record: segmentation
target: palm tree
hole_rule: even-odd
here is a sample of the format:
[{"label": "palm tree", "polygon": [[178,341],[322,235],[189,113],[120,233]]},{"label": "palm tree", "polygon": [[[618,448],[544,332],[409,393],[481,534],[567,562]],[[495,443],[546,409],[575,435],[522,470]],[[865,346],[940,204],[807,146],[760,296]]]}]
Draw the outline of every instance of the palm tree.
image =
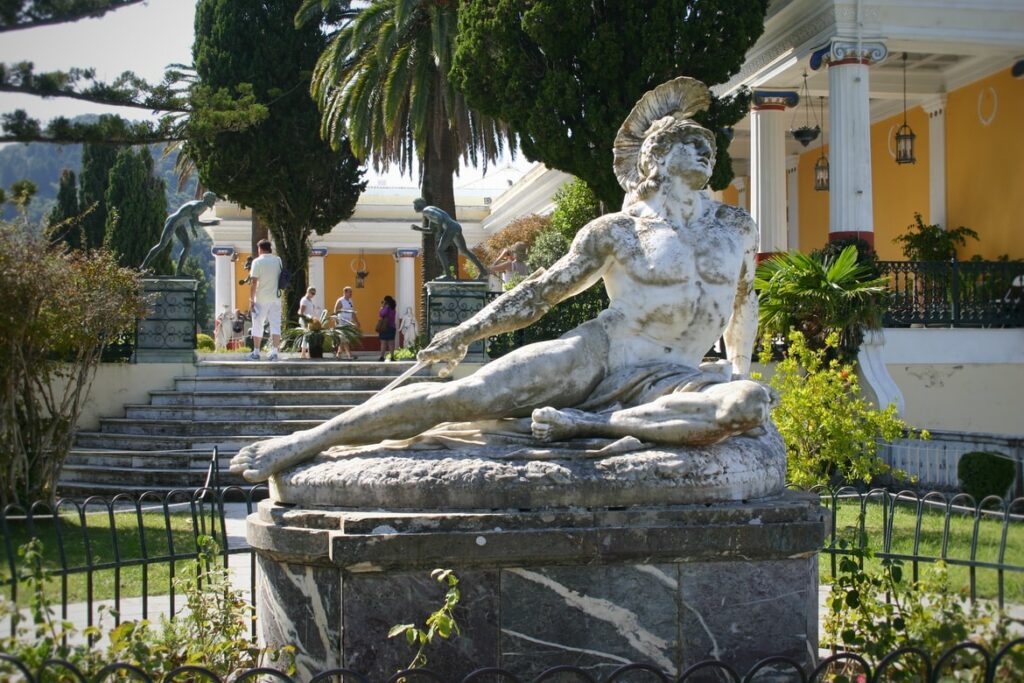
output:
[{"label": "palm tree", "polygon": [[[411,172],[415,163],[420,172],[422,196],[429,205],[437,206],[455,217],[453,179],[461,160],[472,164],[492,162],[502,151],[507,140],[514,149],[514,138],[502,123],[470,110],[448,78],[457,27],[457,2],[453,0],[372,0],[365,8],[349,10],[347,0],[305,0],[295,20],[301,24],[332,10],[341,28],[331,38],[314,71],[310,90],[321,109],[321,136],[335,146],[347,137],[356,156],[371,163],[376,171],[385,171],[394,163],[402,173]],[[424,276],[426,281],[440,274],[430,235],[423,235]]]},{"label": "palm tree", "polygon": [[761,333],[786,337],[792,329],[800,330],[811,348],[826,348],[826,338],[833,333],[839,333],[839,352],[847,357],[855,357],[863,337],[863,331],[880,327],[887,297],[886,278],[878,276],[870,265],[858,262],[857,248],[851,244],[835,257],[804,254],[796,251],[777,255],[758,266],[755,278],[755,287],[759,294],[759,321]]}]

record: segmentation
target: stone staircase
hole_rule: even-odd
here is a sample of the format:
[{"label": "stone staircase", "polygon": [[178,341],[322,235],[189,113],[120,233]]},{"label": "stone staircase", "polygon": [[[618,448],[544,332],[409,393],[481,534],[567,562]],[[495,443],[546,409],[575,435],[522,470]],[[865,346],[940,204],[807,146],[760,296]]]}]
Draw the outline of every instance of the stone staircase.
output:
[{"label": "stone staircase", "polygon": [[[77,497],[197,488],[206,485],[215,445],[219,450],[220,485],[246,485],[243,479],[227,472],[228,461],[241,447],[270,436],[288,434],[296,430],[311,427],[366,400],[411,366],[408,362],[385,363],[379,362],[311,360],[285,360],[270,362],[198,360],[196,377],[176,378],[173,389],[151,392],[149,404],[126,405],[124,418],[102,418],[99,430],[77,432],[75,445],[64,466],[59,485],[59,495]],[[439,381],[425,370],[406,381],[410,382]]]}]

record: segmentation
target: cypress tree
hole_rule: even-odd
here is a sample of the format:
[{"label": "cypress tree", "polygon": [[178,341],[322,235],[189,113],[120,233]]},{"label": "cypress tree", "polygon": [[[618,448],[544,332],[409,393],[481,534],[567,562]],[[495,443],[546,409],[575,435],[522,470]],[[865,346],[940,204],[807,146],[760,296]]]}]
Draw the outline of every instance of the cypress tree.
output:
[{"label": "cypress tree", "polygon": [[65,168],[61,172],[56,202],[47,217],[47,236],[54,241],[63,241],[70,249],[82,249],[83,235],[80,217],[80,210],[78,202],[76,175],[71,169]]},{"label": "cypress tree", "polygon": [[[116,254],[121,265],[135,268],[140,265],[151,247],[159,241],[166,215],[165,182],[153,176],[153,160],[148,149],[143,147],[137,153],[128,147],[119,152],[110,173],[110,182],[106,194],[107,220],[104,244]],[[169,248],[154,264],[156,274],[172,274]]]},{"label": "cypress tree", "polygon": [[87,143],[83,146],[81,173],[79,179],[79,208],[84,212],[92,208],[82,220],[81,227],[85,240],[82,246],[88,249],[97,248],[104,243],[107,221],[107,207],[105,197],[109,181],[110,172],[118,156],[119,146]]}]

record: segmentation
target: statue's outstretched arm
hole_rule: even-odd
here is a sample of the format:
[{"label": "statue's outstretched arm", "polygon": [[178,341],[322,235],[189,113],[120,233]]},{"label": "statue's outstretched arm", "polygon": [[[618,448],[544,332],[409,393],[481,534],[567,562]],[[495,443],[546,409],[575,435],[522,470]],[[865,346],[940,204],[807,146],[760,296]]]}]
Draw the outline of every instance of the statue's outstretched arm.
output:
[{"label": "statue's outstretched arm", "polygon": [[607,219],[602,217],[585,226],[577,235],[568,253],[547,269],[540,269],[458,326],[439,333],[428,347],[419,353],[418,359],[423,361],[456,363],[461,360],[470,344],[480,339],[522,328],[536,321],[556,304],[590,287],[603,275],[611,255],[607,237]]}]

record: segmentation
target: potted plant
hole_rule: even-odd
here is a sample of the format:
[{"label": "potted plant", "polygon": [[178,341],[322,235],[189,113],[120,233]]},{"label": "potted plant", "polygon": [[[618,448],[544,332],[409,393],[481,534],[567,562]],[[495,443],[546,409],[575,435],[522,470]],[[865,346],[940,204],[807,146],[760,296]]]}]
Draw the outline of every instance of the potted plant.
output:
[{"label": "potted plant", "polygon": [[300,350],[304,345],[308,346],[310,358],[322,358],[324,347],[334,348],[344,340],[353,345],[360,340],[361,334],[358,328],[353,325],[339,324],[324,310],[317,316],[313,317],[299,316],[305,326],[290,328],[284,331],[282,336],[285,350]]}]

